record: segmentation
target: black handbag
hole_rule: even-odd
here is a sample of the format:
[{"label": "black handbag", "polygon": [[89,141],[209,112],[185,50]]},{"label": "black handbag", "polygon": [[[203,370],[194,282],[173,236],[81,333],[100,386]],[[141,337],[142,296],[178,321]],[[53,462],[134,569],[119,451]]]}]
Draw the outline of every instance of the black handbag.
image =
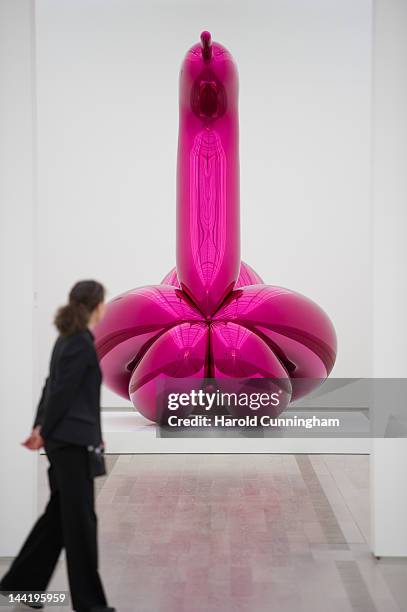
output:
[{"label": "black handbag", "polygon": [[93,478],[106,475],[107,473],[105,460],[104,453],[104,448],[101,446],[94,447],[92,446],[87,446],[88,454],[89,477]]}]

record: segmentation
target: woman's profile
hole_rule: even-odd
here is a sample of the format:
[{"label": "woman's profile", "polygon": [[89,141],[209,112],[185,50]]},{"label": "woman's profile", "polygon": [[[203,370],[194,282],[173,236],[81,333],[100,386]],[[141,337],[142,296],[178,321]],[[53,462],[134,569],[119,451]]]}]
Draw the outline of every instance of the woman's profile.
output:
[{"label": "woman's profile", "polygon": [[[62,549],[65,548],[69,584],[73,609],[77,612],[114,612],[114,608],[108,606],[98,569],[97,532],[94,492],[94,465],[95,449],[101,455],[104,445],[102,437],[100,411],[100,390],[102,378],[91,329],[103,318],[105,291],[103,285],[93,280],[77,282],[70,291],[68,304],[58,310],[54,322],[59,333],[53,348],[48,377],[45,382],[31,434],[22,444],[30,450],[38,450],[44,446],[50,465],[48,470],[50,497],[44,512],[36,522],[20,551],[1,581],[0,590],[3,594],[14,591],[46,591]],[[31,607],[44,607],[39,603],[27,603]]]}]

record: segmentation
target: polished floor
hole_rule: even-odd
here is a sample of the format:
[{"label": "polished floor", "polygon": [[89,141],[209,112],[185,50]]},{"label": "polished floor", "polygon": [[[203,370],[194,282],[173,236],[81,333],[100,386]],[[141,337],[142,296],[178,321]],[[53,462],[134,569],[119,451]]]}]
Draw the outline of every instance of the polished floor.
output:
[{"label": "polished floor", "polygon": [[[100,566],[109,600],[121,612],[407,612],[407,560],[377,560],[370,554],[367,542],[369,530],[368,456],[354,455],[110,455],[109,460],[109,476],[97,480],[100,541]],[[64,561],[61,560],[49,590],[67,589]],[[40,457],[41,505],[46,499],[46,457]],[[54,607],[55,612],[71,609]]]}]

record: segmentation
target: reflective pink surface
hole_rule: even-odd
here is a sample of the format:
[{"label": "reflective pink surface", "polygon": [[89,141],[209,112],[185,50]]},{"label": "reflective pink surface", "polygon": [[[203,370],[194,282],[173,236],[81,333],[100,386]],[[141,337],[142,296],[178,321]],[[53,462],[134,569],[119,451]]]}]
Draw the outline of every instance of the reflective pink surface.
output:
[{"label": "reflective pink surface", "polygon": [[269,390],[277,386],[282,400],[277,408],[267,408],[266,412],[275,417],[293,399],[301,397],[319,385],[329,374],[335,362],[336,338],[332,323],[320,307],[306,297],[283,288],[264,285],[257,273],[240,259],[239,224],[239,183],[237,95],[238,85],[236,66],[229,52],[217,43],[212,43],[209,33],[203,32],[199,43],[188,52],[181,69],[177,188],[177,266],[167,274],[161,285],[134,289],[119,296],[108,304],[105,317],[94,331],[105,383],[118,394],[131,399],[134,405],[143,415],[152,420],[158,420],[158,390],[164,381],[177,379],[190,380],[205,378],[246,379],[241,385],[260,384]]},{"label": "reflective pink surface", "polygon": [[239,195],[238,120],[238,79],[236,65],[228,50],[218,43],[211,43],[209,34],[203,33],[203,40],[188,51],[181,68],[179,91],[179,129],[177,183],[177,242],[176,265],[180,285],[192,298],[204,315],[210,316],[233,287],[238,277],[240,264]]},{"label": "reflective pink surface", "polygon": [[107,305],[105,317],[95,329],[96,345],[103,372],[104,382],[114,391],[125,398],[129,398],[129,386],[131,374],[152,342],[176,324],[187,321],[198,321],[201,317],[200,313],[187,303],[181,291],[169,286],[160,285],[155,287],[143,287],[129,291],[117,297]]},{"label": "reflective pink surface", "polygon": [[151,420],[157,420],[157,405],[156,400],[159,382],[163,383],[166,378],[204,378],[208,343],[208,326],[202,322],[195,323],[182,323],[170,329],[161,335],[148,350],[130,379],[129,394],[132,401],[142,414]]},{"label": "reflective pink surface", "polygon": [[308,298],[284,288],[264,285],[253,285],[232,291],[214,317],[214,321],[232,321],[250,329],[263,339],[279,360],[291,379],[292,385],[292,399],[297,399],[309,392],[328,376],[334,365],[336,354],[336,336],[332,323],[322,309]]},{"label": "reflective pink surface", "polygon": [[[259,284],[263,284],[262,278],[246,263],[242,261],[240,264],[240,270],[234,289],[249,285]],[[161,283],[165,284],[180,288],[180,284],[178,278],[175,266],[164,278]]]}]

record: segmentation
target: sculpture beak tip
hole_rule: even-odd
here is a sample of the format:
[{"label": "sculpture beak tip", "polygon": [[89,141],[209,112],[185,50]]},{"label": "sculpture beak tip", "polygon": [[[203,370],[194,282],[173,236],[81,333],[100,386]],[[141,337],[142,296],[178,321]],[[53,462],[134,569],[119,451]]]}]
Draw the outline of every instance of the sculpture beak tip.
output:
[{"label": "sculpture beak tip", "polygon": [[200,36],[201,42],[202,52],[202,56],[205,61],[209,61],[211,59],[212,55],[212,40],[210,32],[206,31],[203,31]]}]

